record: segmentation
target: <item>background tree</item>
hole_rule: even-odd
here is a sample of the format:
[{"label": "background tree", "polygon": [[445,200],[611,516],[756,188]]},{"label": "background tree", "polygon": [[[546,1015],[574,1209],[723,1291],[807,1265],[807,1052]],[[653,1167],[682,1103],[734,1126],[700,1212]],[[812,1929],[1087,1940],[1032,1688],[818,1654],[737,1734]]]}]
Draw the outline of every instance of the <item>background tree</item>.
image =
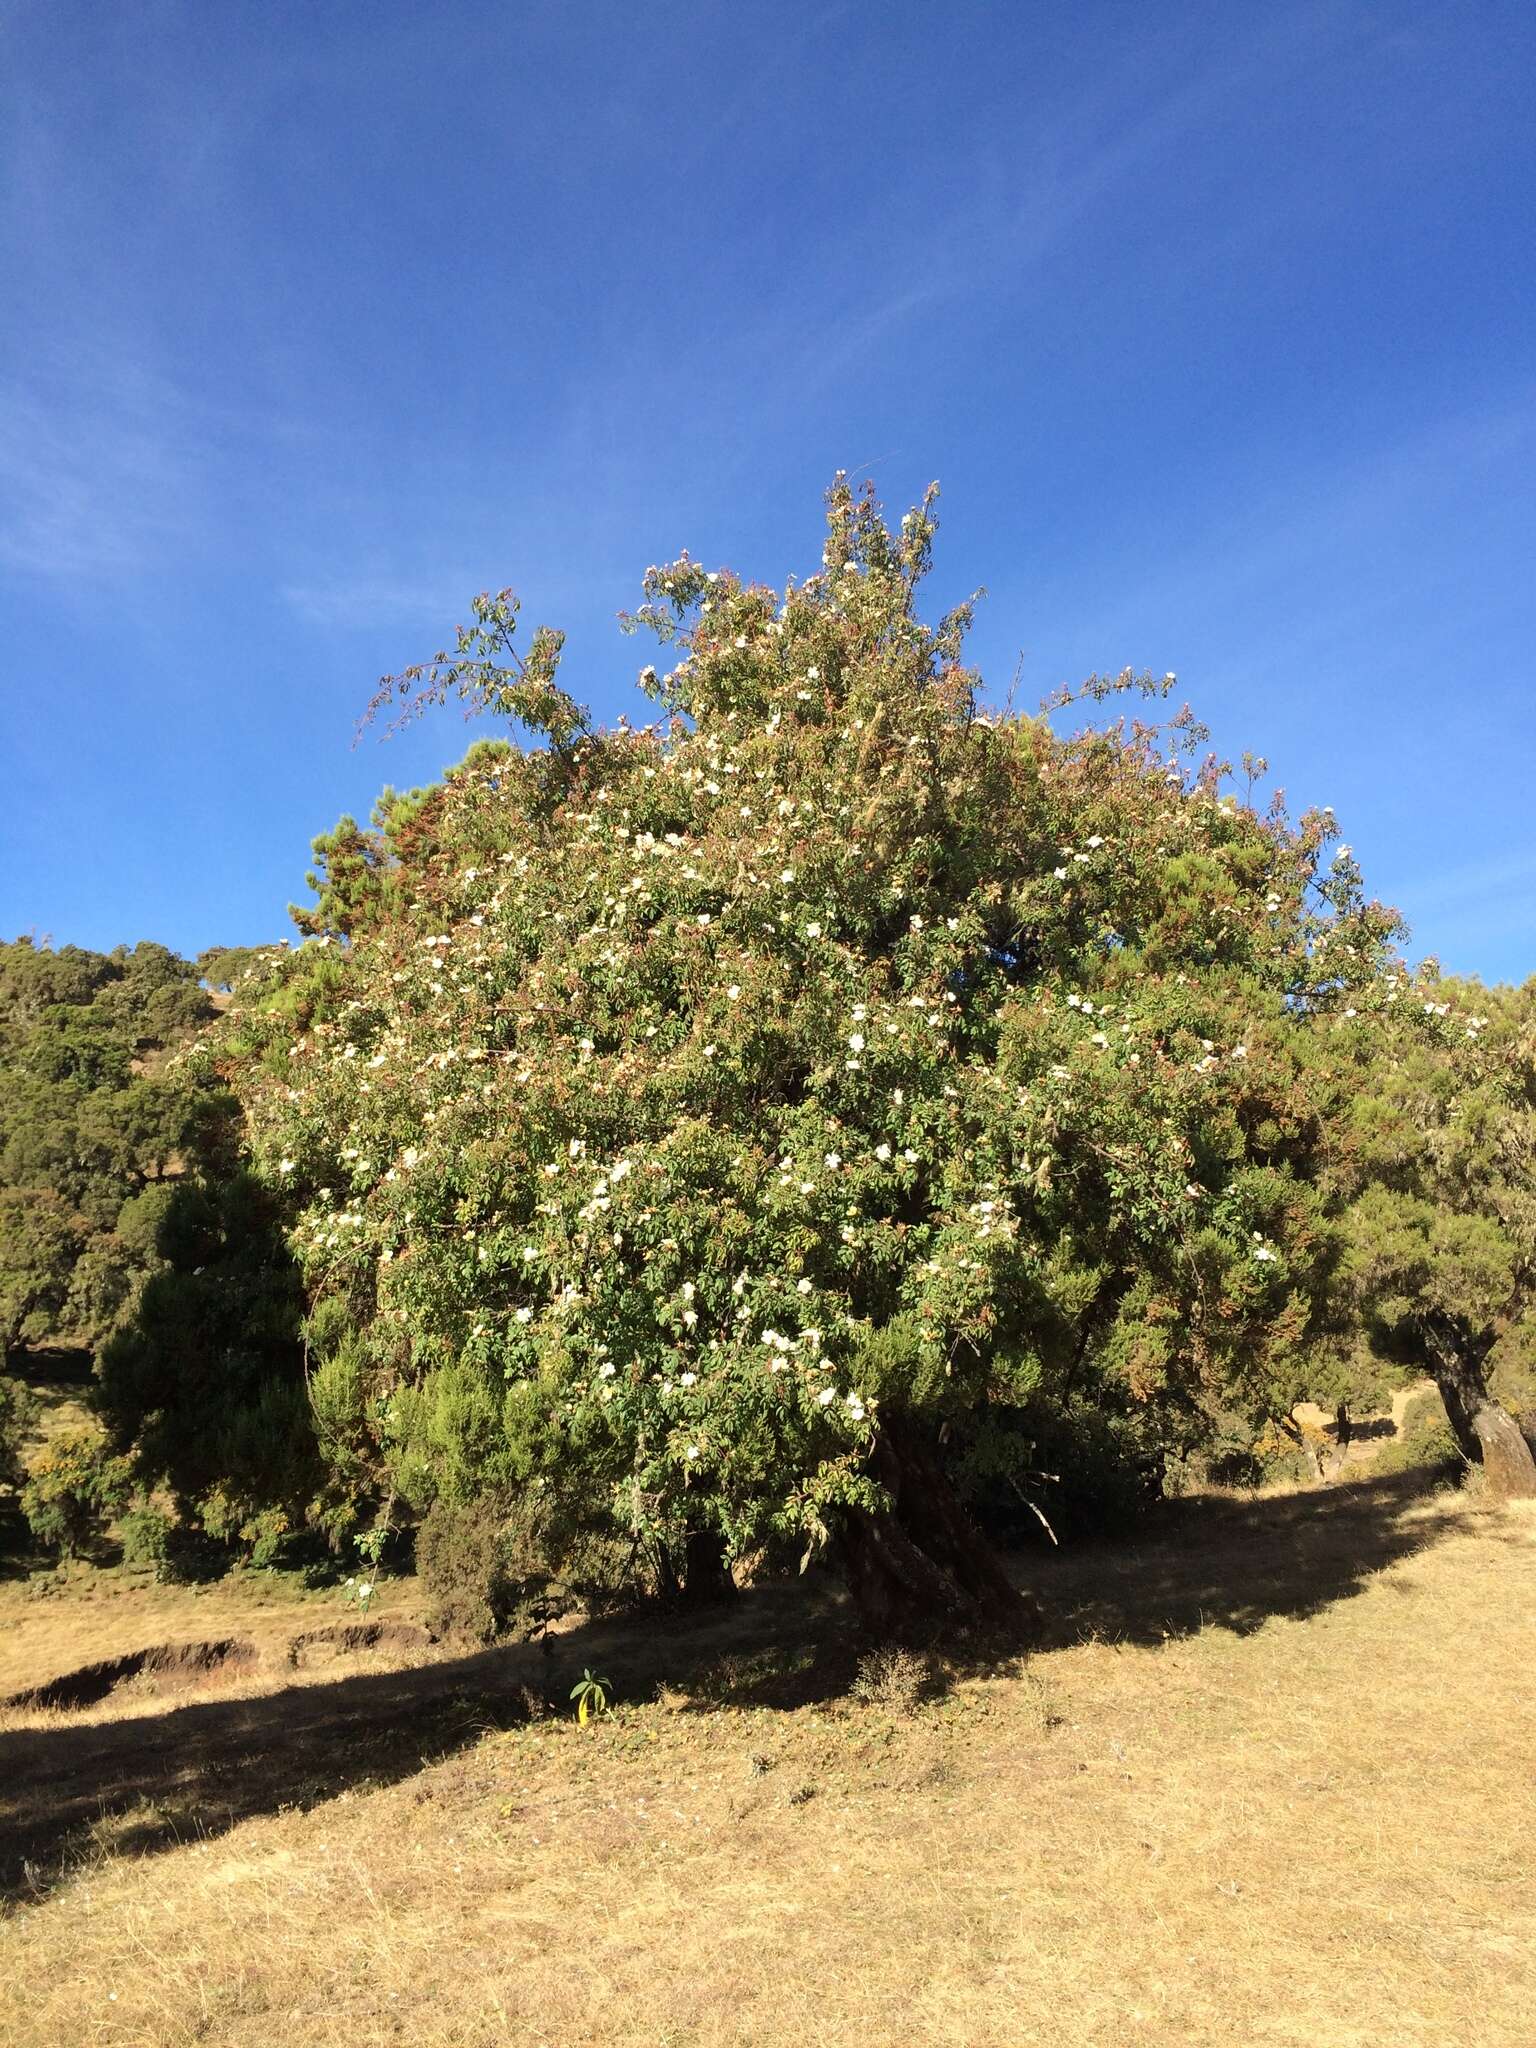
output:
[{"label": "background tree", "polygon": [[1027,1462],[1031,1437],[1011,1420],[1084,1408],[1135,1413],[1153,1443],[1191,1443],[1234,1388],[1261,1405],[1295,1352],[1326,1337],[1341,1246],[1322,1179],[1324,1074],[1311,1024],[1377,972],[1397,926],[1326,853],[1331,819],[1260,815],[1227,795],[1187,721],[1059,736],[1045,718],[984,716],[962,654],[968,605],[928,626],[916,603],[934,535],[933,496],[894,532],[839,480],[820,570],[782,595],[687,560],[649,571],[641,614],[676,658],[641,675],[661,723],[597,732],[555,681],[556,636],[510,660],[511,600],[481,598],[456,650],[380,689],[508,710],[547,745],[482,748],[413,803],[413,849],[374,864],[345,949],[322,941],[270,958],[264,984],[242,984],[218,1058],[245,1106],[261,1175],[290,1199],[316,1336],[313,1395],[324,1438],[415,1508],[503,1488],[600,1507],[632,1539],[743,1556],[771,1544],[836,1548],[870,1620],[1009,1613],[1015,1596],[953,1488],[965,1460]]},{"label": "background tree", "polygon": [[69,946],[55,951],[23,939],[0,946],[0,1333],[7,1344],[69,1342],[91,1347],[107,1334],[151,1260],[152,1236],[144,1216],[185,1167],[211,1114],[207,1089],[170,1058],[213,1013],[194,966],[149,942],[102,956]]},{"label": "background tree", "polygon": [[1432,970],[1417,984],[1398,977],[1385,988],[1373,1014],[1342,1017],[1335,1026],[1348,1080],[1354,1198],[1348,1212],[1349,1252],[1345,1276],[1379,1353],[1435,1379],[1463,1455],[1482,1462],[1496,1493],[1536,1495],[1536,1459],[1510,1407],[1536,1420],[1536,980],[1514,990],[1440,979]]},{"label": "background tree", "polygon": [[301,1294],[274,1197],[242,1167],[232,1123],[172,1192],[155,1219],[154,1266],[98,1357],[96,1404],[115,1452],[126,1459],[140,1488],[171,1493],[180,1523],[267,1562],[286,1536],[324,1519],[326,1476],[318,1460],[305,1372]]}]

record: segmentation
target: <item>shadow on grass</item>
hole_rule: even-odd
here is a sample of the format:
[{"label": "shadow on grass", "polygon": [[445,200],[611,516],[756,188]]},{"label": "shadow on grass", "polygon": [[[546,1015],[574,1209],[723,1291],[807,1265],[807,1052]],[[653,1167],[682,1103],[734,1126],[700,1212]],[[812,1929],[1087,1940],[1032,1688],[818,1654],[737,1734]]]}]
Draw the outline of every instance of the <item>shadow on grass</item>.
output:
[{"label": "shadow on grass", "polygon": [[[403,1671],[359,1673],[252,1698],[190,1703],[150,1716],[0,1732],[0,1896],[39,1898],[75,1867],[102,1853],[143,1854],[219,1835],[247,1818],[318,1805],[351,1788],[395,1783],[476,1741],[489,1726],[507,1726],[550,1708],[568,1713],[568,1688],[586,1665],[616,1681],[620,1700],[635,1704],[667,1688],[695,1707],[793,1708],[845,1695],[867,1645],[845,1596],[816,1577],[761,1586],[699,1618],[646,1615],[587,1623],[539,1645],[517,1644]],[[1167,1505],[1138,1539],[1019,1561],[1019,1572],[1047,1609],[1046,1648],[1093,1638],[1149,1644],[1212,1625],[1249,1633],[1274,1616],[1306,1617],[1361,1590],[1370,1575],[1435,1541],[1437,1524],[1413,1514],[1434,1486],[1433,1476],[1410,1472],[1287,1497],[1199,1499]],[[945,1658],[950,1676],[1005,1666],[1009,1658],[980,1643],[956,1646]]]},{"label": "shadow on grass", "polygon": [[1446,1474],[1437,1467],[1343,1481],[1331,1487],[1277,1496],[1200,1496],[1162,1504],[1135,1533],[1115,1542],[1096,1543],[1053,1555],[1032,1581],[1048,1612],[1044,1647],[1060,1647],[1089,1638],[1146,1645],[1214,1626],[1247,1635],[1274,1617],[1305,1618],[1359,1592],[1370,1576],[1437,1540],[1440,1530],[1415,1512],[1446,1486]]}]

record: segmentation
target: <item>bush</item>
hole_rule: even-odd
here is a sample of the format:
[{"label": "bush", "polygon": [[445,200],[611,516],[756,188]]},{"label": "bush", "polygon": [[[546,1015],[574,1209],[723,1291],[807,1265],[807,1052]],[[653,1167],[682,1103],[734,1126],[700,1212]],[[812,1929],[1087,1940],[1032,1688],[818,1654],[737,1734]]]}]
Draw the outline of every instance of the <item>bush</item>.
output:
[{"label": "bush", "polygon": [[150,1502],[141,1499],[122,1518],[118,1530],[125,1565],[141,1569],[152,1568],[159,1579],[168,1576],[175,1526],[173,1519]]},{"label": "bush", "polygon": [[1461,1463],[1461,1455],[1438,1392],[1424,1391],[1406,1404],[1396,1437],[1386,1444],[1376,1460],[1375,1468],[1378,1473],[1392,1473],[1424,1468],[1455,1467]]},{"label": "bush", "polygon": [[504,1500],[490,1495],[461,1506],[440,1498],[428,1512],[417,1535],[417,1568],[428,1603],[428,1625],[441,1635],[485,1643],[511,1631],[530,1632],[571,1605],[568,1591],[547,1569],[527,1528]]},{"label": "bush", "polygon": [[197,1502],[197,1513],[205,1534],[218,1544],[243,1546],[244,1561],[259,1568],[272,1565],[294,1526],[282,1508],[274,1506],[260,1507],[230,1489],[217,1485]]},{"label": "bush", "polygon": [[852,1697],[861,1703],[880,1707],[892,1713],[905,1715],[913,1713],[921,1703],[931,1683],[931,1673],[927,1661],[907,1648],[889,1647],[875,1650],[861,1659],[851,1691]]},{"label": "bush", "polygon": [[100,1543],[111,1520],[122,1511],[130,1495],[131,1473],[127,1459],[112,1455],[104,1438],[96,1433],[78,1432],[55,1439],[33,1465],[22,1493],[22,1509],[37,1542],[67,1558],[84,1554]]},{"label": "bush", "polygon": [[35,1421],[37,1410],[36,1398],[22,1381],[0,1375],[0,1486],[20,1487],[24,1481],[24,1469],[21,1462],[21,1448]]}]

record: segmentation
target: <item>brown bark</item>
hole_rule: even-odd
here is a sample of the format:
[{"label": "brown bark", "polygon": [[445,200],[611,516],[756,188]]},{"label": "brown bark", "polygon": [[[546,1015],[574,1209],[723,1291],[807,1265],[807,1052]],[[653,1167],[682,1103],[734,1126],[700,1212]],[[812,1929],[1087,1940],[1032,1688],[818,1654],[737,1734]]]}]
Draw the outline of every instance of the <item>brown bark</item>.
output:
[{"label": "brown bark", "polygon": [[934,1456],[916,1429],[888,1422],[877,1438],[871,1462],[873,1475],[890,1495],[892,1506],[880,1515],[851,1510],[843,1519],[838,1547],[848,1584],[863,1622],[873,1633],[931,1635],[958,1627],[979,1626],[1019,1638],[1037,1617],[1035,1606],[1015,1588],[995,1550],[965,1510]]},{"label": "brown bark", "polygon": [[1337,1404],[1334,1425],[1334,1443],[1321,1458],[1322,1476],[1326,1482],[1333,1482],[1342,1476],[1347,1467],[1349,1446],[1352,1439],[1353,1430],[1347,1403],[1341,1401]]},{"label": "brown bark", "polygon": [[1514,1418],[1497,1401],[1487,1400],[1475,1414],[1472,1427],[1480,1445],[1482,1461],[1490,1493],[1497,1499],[1536,1498],[1536,1457]]},{"label": "brown bark", "polygon": [[1536,1498],[1536,1458],[1516,1421],[1503,1406],[1489,1395],[1480,1363],[1459,1354],[1440,1353],[1433,1370],[1449,1422],[1464,1457],[1483,1466],[1490,1494],[1497,1499]]}]

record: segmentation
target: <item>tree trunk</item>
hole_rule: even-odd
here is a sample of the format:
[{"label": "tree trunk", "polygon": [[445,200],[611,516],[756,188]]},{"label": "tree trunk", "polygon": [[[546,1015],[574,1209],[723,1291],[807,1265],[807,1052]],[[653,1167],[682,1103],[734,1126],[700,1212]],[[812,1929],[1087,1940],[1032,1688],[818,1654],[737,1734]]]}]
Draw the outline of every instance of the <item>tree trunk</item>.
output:
[{"label": "tree trunk", "polygon": [[691,1608],[734,1598],[737,1590],[730,1566],[724,1555],[719,1535],[707,1530],[689,1531],[686,1539],[681,1593],[682,1603]]},{"label": "tree trunk", "polygon": [[1014,1587],[994,1549],[963,1507],[935,1457],[916,1430],[894,1421],[882,1427],[872,1455],[871,1472],[890,1495],[892,1506],[884,1512],[844,1511],[837,1547],[854,1601],[866,1627],[877,1635],[910,1634],[929,1636],[957,1627],[978,1626],[1019,1638],[1038,1620],[1038,1608]]},{"label": "tree trunk", "polygon": [[1463,1355],[1439,1354],[1433,1369],[1452,1431],[1464,1456],[1484,1467],[1490,1494],[1497,1499],[1536,1497],[1536,1457],[1513,1416],[1488,1394],[1481,1364]]},{"label": "tree trunk", "polygon": [[1336,1407],[1334,1427],[1334,1443],[1323,1458],[1323,1478],[1330,1483],[1342,1477],[1348,1463],[1348,1453],[1353,1431],[1347,1403],[1340,1401]]}]

